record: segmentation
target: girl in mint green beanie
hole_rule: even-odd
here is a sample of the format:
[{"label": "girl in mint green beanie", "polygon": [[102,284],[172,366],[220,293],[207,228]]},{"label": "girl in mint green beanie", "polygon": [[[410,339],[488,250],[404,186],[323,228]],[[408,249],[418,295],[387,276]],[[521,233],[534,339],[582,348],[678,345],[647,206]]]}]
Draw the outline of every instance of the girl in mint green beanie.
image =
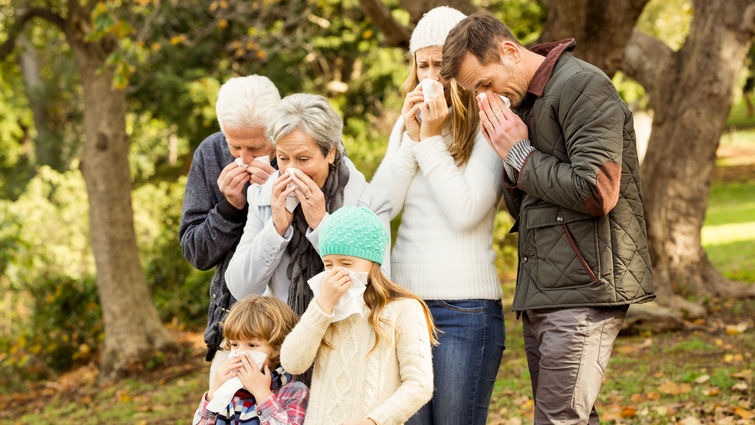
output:
[{"label": "girl in mint green beanie", "polygon": [[380,269],[389,240],[387,232],[379,218],[369,209],[358,207],[343,207],[333,213],[320,231],[318,248],[326,270],[308,281],[315,296],[295,328],[286,338],[281,348],[280,360],[285,370],[295,374],[304,372],[315,362],[305,425],[333,424],[356,425],[371,425],[389,423],[403,423],[431,398],[433,389],[431,345],[437,343],[435,329],[427,305],[414,294],[389,280]]}]

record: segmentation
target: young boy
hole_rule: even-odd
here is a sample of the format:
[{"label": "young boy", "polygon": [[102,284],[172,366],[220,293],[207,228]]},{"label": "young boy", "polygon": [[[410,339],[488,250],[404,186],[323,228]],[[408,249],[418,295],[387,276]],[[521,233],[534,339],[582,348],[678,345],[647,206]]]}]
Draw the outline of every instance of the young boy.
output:
[{"label": "young boy", "polygon": [[234,304],[221,328],[231,353],[228,358],[217,370],[210,390],[204,395],[194,416],[193,424],[210,425],[233,424],[237,423],[267,425],[292,424],[303,424],[309,394],[307,386],[300,382],[292,382],[291,376],[280,367],[279,353],[284,339],[297,323],[297,317],[290,308],[276,297],[255,295],[246,297]]}]

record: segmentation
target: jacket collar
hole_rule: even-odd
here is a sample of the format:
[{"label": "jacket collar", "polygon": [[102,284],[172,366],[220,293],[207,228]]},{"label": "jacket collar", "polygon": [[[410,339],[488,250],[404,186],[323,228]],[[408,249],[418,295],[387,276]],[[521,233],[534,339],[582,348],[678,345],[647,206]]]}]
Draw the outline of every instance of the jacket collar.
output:
[{"label": "jacket collar", "polygon": [[573,50],[576,44],[574,37],[564,40],[540,44],[534,46],[529,50],[535,53],[546,57],[535,73],[528,87],[528,92],[536,96],[542,96],[544,89],[551,77],[555,66],[559,58],[564,52]]}]

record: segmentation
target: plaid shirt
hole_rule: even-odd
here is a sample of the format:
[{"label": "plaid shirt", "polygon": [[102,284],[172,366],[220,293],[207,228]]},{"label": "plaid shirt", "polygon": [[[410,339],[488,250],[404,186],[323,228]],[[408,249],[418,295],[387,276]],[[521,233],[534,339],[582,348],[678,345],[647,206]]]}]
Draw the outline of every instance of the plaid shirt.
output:
[{"label": "plaid shirt", "polygon": [[253,397],[246,391],[240,390],[235,394],[231,403],[218,413],[207,411],[207,393],[205,393],[194,416],[193,425],[232,425],[249,424],[272,425],[301,425],[304,421],[308,400],[309,391],[303,383],[296,381],[288,384],[274,391],[263,403],[256,405]]}]

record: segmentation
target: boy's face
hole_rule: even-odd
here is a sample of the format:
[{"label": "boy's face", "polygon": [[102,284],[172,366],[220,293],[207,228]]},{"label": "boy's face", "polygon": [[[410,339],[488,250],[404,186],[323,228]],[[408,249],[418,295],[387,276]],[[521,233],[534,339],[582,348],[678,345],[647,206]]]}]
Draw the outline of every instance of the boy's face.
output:
[{"label": "boy's face", "polygon": [[267,341],[260,339],[254,338],[250,340],[231,340],[230,344],[231,348],[231,352],[242,353],[248,351],[255,351],[263,353],[267,355],[264,365],[269,365],[269,358],[274,349],[270,345]]},{"label": "boy's face", "polygon": [[353,272],[369,272],[372,266],[372,261],[365,259],[352,256],[333,254],[323,256],[323,261],[325,270],[330,270],[335,267],[341,267],[349,270]]}]

